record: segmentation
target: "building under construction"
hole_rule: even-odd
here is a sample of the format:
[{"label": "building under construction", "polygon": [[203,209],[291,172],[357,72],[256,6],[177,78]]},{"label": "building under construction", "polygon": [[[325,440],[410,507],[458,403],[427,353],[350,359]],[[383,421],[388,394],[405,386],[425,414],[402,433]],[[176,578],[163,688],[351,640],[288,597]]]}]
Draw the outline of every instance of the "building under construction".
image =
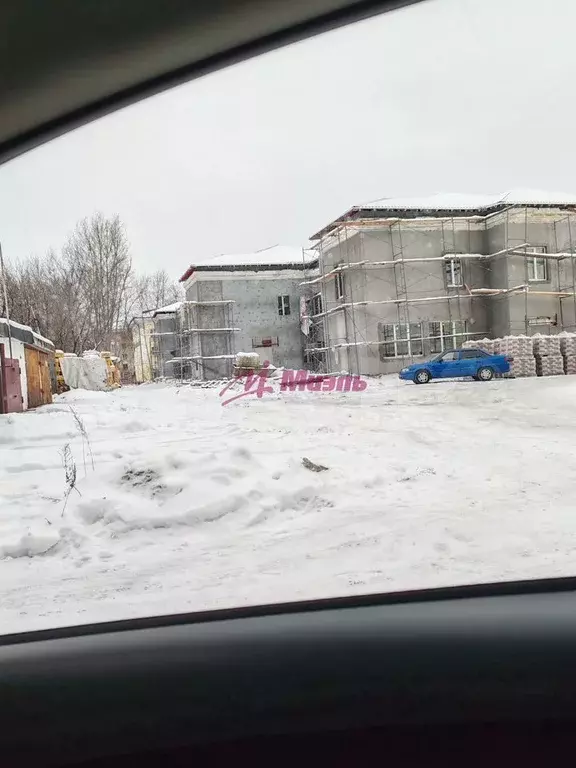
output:
[{"label": "building under construction", "polygon": [[181,304],[173,327],[157,331],[157,342],[168,337],[172,358],[164,357],[164,368],[172,371],[174,377],[198,379],[218,379],[231,376],[237,352],[257,353],[261,359],[278,367],[299,368],[303,363],[304,338],[301,326],[301,285],[306,276],[310,277],[317,266],[317,256],[300,248],[274,246],[254,253],[223,255],[191,265],[181,279],[187,297]]},{"label": "building under construction", "polygon": [[475,195],[441,195],[418,199],[389,198],[354,207],[314,235],[319,258],[319,273],[302,282],[311,297],[307,304],[309,329],[306,356],[313,369],[328,371],[342,370],[367,375],[396,372],[405,364],[477,338],[516,334],[553,333],[576,330],[576,241],[576,197],[534,192],[512,192],[499,196]]}]

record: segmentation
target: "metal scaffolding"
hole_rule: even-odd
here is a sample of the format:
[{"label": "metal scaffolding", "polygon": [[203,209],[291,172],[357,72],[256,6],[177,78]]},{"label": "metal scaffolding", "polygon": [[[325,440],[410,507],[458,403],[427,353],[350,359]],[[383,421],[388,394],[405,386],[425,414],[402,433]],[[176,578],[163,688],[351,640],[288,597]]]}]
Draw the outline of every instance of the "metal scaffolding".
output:
[{"label": "metal scaffolding", "polygon": [[177,353],[166,361],[166,366],[170,371],[169,376],[183,380],[196,379],[200,380],[226,378],[231,376],[235,351],[234,335],[241,330],[234,325],[233,300],[214,300],[212,301],[183,301],[177,316],[175,329],[173,335],[176,341]]},{"label": "metal scaffolding", "polygon": [[[415,341],[430,348],[439,337],[430,331],[431,326],[448,322],[453,331],[450,336],[459,342],[486,335],[486,330],[475,331],[467,325],[465,302],[491,301],[507,296],[509,301],[517,294],[523,302],[523,332],[529,334],[538,321],[546,318],[532,317],[534,299],[548,297],[554,300],[557,309],[548,322],[557,330],[576,330],[576,256],[572,234],[573,219],[576,210],[516,205],[489,215],[422,217],[440,232],[442,256],[420,255],[422,246],[407,246],[405,235],[415,232],[413,219],[395,217],[360,219],[339,222],[318,240],[319,274],[304,279],[302,286],[307,295],[308,320],[311,328],[319,328],[314,335],[310,334],[306,348],[306,360],[312,368],[329,372],[346,360],[347,371],[361,373],[359,350],[364,348],[375,356],[389,340],[370,338],[369,327],[392,323],[389,311],[379,316],[374,309],[394,306],[397,327],[406,329],[406,336],[393,342],[407,353],[397,355],[401,364],[416,357],[412,352]],[[491,216],[500,216],[504,227],[504,248],[491,253],[475,253],[470,245],[474,225],[488,220]],[[462,279],[457,286],[446,283],[446,265],[442,269],[443,290],[415,291],[407,276],[407,271],[423,273],[421,280],[438,278],[435,268],[438,264],[458,263],[461,275],[474,274],[473,280]],[[507,285],[495,285],[492,273],[495,259],[521,257],[524,265],[523,276],[518,285],[509,285],[508,269],[505,270]],[[382,259],[366,259],[364,252],[365,237],[380,237],[382,244]],[[544,224],[551,227],[545,245],[531,235],[532,224]],[[423,321],[420,312],[416,323],[411,315],[411,307],[431,305],[430,321]],[[457,234],[468,229],[468,252],[459,252]],[[383,289],[377,298],[366,299],[366,286],[371,283],[373,296],[377,279]],[[410,338],[411,325],[426,326],[427,332]],[[546,280],[538,279],[535,265],[545,263]],[[310,297],[321,295],[320,310]],[[432,307],[444,304],[443,310],[437,314]],[[515,231],[510,226],[513,213]],[[427,229],[417,230],[426,237]],[[493,311],[486,304],[487,316]],[[482,270],[472,270],[474,263]]]}]

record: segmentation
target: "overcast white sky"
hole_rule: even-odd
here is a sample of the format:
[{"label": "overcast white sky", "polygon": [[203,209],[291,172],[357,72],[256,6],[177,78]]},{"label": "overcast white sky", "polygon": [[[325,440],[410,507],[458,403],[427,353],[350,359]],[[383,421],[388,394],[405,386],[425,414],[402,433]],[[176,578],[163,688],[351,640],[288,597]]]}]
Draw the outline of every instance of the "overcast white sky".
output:
[{"label": "overcast white sky", "polygon": [[338,30],[250,61],[183,86],[80,129],[0,168],[0,235],[6,256],[17,258],[59,247],[77,220],[99,209],[106,214],[118,213],[127,227],[136,268],[142,271],[165,267],[176,280],[191,262],[222,253],[247,252],[275,244],[303,245],[313,232],[355,203],[382,197],[452,191],[499,192],[517,186],[569,192],[576,190],[575,112],[576,50],[574,43],[576,4],[571,0],[430,0],[421,4]]}]

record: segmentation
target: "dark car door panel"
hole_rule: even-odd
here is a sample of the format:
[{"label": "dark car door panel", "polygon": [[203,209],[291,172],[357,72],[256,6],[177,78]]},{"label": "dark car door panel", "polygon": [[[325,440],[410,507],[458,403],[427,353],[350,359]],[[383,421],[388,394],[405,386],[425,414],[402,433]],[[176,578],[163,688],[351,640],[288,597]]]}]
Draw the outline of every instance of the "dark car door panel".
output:
[{"label": "dark car door panel", "polygon": [[74,760],[185,744],[194,745],[283,734],[417,724],[501,722],[547,718],[576,718],[576,596],[574,579],[529,584],[498,585],[368,597],[162,618],[24,634],[0,639],[0,746],[3,754],[38,759]]}]

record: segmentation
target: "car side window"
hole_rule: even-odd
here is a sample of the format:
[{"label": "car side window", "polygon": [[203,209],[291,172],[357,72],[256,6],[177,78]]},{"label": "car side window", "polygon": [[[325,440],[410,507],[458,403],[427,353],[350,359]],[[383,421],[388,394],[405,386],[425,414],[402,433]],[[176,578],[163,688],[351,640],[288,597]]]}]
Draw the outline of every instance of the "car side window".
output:
[{"label": "car side window", "polygon": [[484,356],[481,351],[473,349],[466,349],[461,351],[461,359],[477,359]]},{"label": "car side window", "polygon": [[449,351],[451,352],[446,352],[441,358],[443,362],[448,362],[455,361],[457,358],[457,353],[454,351]]}]

